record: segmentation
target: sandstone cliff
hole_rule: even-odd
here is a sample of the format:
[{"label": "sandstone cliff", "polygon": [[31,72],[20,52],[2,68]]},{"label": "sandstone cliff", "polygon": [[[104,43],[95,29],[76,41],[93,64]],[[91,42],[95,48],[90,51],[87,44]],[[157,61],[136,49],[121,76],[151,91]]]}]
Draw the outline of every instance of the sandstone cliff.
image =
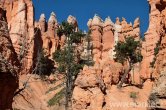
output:
[{"label": "sandstone cliff", "polygon": [[22,65],[24,65],[22,69],[22,73],[29,72],[32,68],[32,64],[33,64],[32,60],[33,56],[33,50],[34,44],[33,46],[34,28],[34,10],[33,5],[31,0],[13,0],[15,1],[7,0],[2,0],[1,5],[6,11],[6,15],[8,26],[9,31],[12,42],[13,45],[15,50],[16,50],[17,56],[25,56],[25,57],[22,62]]},{"label": "sandstone cliff", "polygon": [[[92,46],[93,46],[92,53],[93,59],[95,63],[93,67],[89,67],[85,66],[82,72],[80,72],[75,82],[75,87],[73,93],[73,109],[76,110],[105,110],[111,108],[109,104],[110,98],[110,92],[114,86],[118,84],[122,73],[123,73],[123,68],[127,67],[123,67],[120,63],[118,63],[113,60],[114,56],[114,47],[119,40],[123,41],[125,37],[131,36],[135,37],[136,41],[140,39],[139,20],[138,18],[135,20],[134,25],[130,24],[127,23],[123,17],[122,23],[121,21],[120,23],[119,18],[117,18],[115,25],[108,16],[105,20],[104,22],[99,16],[95,15],[93,18],[89,20],[87,24],[90,30],[91,30]],[[112,97],[116,97],[117,98],[116,94],[112,94]],[[130,77],[128,77],[128,81],[131,81]],[[151,91],[150,90],[149,88],[147,94]],[[120,93],[117,89],[116,91],[120,94]],[[127,98],[123,100],[130,100]],[[128,92],[128,87],[127,90]],[[147,99],[148,97],[145,98]],[[119,101],[121,100],[116,100]]]},{"label": "sandstone cliff", "polygon": [[18,87],[19,80],[18,77],[19,77],[17,73],[19,72],[19,62],[17,58],[17,55],[13,47],[13,46],[9,33],[6,20],[6,13],[1,7],[0,10],[0,44],[0,92],[1,90],[0,97],[0,109],[3,110],[8,109],[12,109],[12,105],[14,94],[16,90]]},{"label": "sandstone cliff", "polygon": [[[129,108],[136,110],[136,106],[142,106],[137,103],[142,102],[147,103],[148,97],[151,91],[150,99],[155,93],[155,100],[150,100],[150,102],[159,103],[162,109],[165,104],[165,84],[164,80],[165,72],[165,48],[166,38],[165,34],[166,24],[166,0],[149,0],[150,8],[150,18],[149,27],[145,35],[145,41],[142,42],[142,49],[141,51],[144,57],[142,63],[134,65],[134,69],[127,78],[125,86],[120,90],[115,87],[118,84],[124,69],[128,66],[123,66],[113,60],[115,52],[113,50],[118,41],[124,41],[124,38],[128,36],[133,36],[136,40],[140,40],[140,23],[139,18],[135,18],[134,24],[128,23],[124,17],[121,22],[119,18],[117,18],[115,24],[108,16],[104,21],[97,15],[90,19],[87,24],[91,32],[92,41],[89,43],[93,50],[87,50],[87,42],[77,45],[79,50],[82,54],[83,59],[88,55],[92,55],[91,59],[95,62],[94,66],[90,67],[85,66],[78,76],[75,82],[75,87],[73,93],[73,110],[109,110],[110,108],[114,110],[127,110],[123,107],[112,107],[111,103],[122,103],[127,101],[135,105]],[[59,26],[54,12],[52,12],[48,21],[46,21],[45,15],[41,14],[39,21],[34,22],[34,8],[31,0],[3,0],[0,3],[0,41],[1,39],[0,48],[0,74],[0,91],[4,91],[0,95],[0,109],[12,108],[13,97],[16,90],[17,89],[22,87],[24,80],[28,79],[29,75],[24,75],[32,70],[36,63],[38,51],[44,50],[47,56],[51,59],[54,52],[58,49],[63,49],[66,42],[66,35],[58,36],[56,32]],[[37,79],[35,75],[30,75],[32,82],[26,90],[22,93],[24,97],[18,96],[14,98],[13,106],[20,109],[41,109],[45,110],[51,108],[47,106],[47,101],[58,91],[53,91],[49,94],[45,93],[50,89],[50,84],[41,80]],[[70,15],[67,19],[68,22],[73,24],[78,32],[78,24],[76,18]],[[126,86],[127,82],[137,85],[142,84],[143,88],[141,89],[134,86]],[[146,79],[156,78],[156,85],[152,90],[153,81],[152,81]],[[130,96],[132,92],[136,93],[138,98],[133,100]],[[156,56],[154,49],[159,41],[158,53]],[[155,59],[154,68],[150,67],[150,63]],[[146,106],[140,109],[142,110],[146,109]],[[51,85],[51,86],[57,86],[56,83]],[[141,83],[142,78],[145,82]],[[40,83],[33,83],[36,81]]]},{"label": "sandstone cliff", "polygon": [[149,103],[150,109],[159,109],[163,110],[161,109],[166,109],[166,82],[165,80],[166,76],[166,72],[164,71],[162,72],[161,72],[159,77],[154,86],[152,89],[152,90],[149,97]]},{"label": "sandstone cliff", "polygon": [[142,45],[142,53],[144,57],[144,58],[141,65],[141,74],[142,78],[148,79],[147,78],[157,77],[157,74],[161,73],[157,69],[162,67],[162,63],[160,63],[164,60],[161,58],[163,54],[162,53],[163,48],[161,44],[161,49],[159,44],[158,48],[162,51],[159,52],[160,55],[160,57],[158,57],[158,61],[156,61],[156,65],[157,64],[155,68],[156,68],[158,72],[154,72],[154,74],[151,73],[153,73],[153,69],[151,67],[150,63],[154,61],[155,59],[153,58],[157,56],[155,56],[154,57],[155,52],[154,49],[156,48],[156,44],[161,42],[162,39],[162,43],[164,43],[165,35],[165,1],[153,0],[149,0],[150,7],[150,11],[149,18],[150,16],[149,23],[149,27],[146,33],[145,34],[145,40]]}]

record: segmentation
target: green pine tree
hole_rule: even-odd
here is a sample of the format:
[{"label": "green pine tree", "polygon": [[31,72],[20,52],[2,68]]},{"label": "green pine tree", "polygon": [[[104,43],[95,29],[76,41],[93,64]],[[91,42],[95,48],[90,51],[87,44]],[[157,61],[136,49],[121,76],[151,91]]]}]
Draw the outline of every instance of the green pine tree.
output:
[{"label": "green pine tree", "polygon": [[126,62],[128,63],[129,67],[130,68],[126,69],[121,79],[121,81],[119,85],[118,84],[118,88],[121,88],[122,86],[122,85],[126,79],[127,74],[130,72],[134,64],[138,62],[141,62],[143,57],[141,54],[140,50],[139,49],[141,46],[140,41],[134,41],[136,40],[132,37],[127,37],[124,42],[121,42],[121,41],[117,43],[116,47],[115,45],[115,49],[114,51],[116,52],[115,57],[115,61],[116,61],[123,64]]},{"label": "green pine tree", "polygon": [[85,36],[81,31],[76,32],[75,29],[75,27],[67,22],[62,22],[58,30],[57,29],[57,34],[60,36],[65,35],[66,37],[66,45],[60,50],[56,50],[54,54],[53,55],[53,59],[57,62],[59,66],[58,66],[57,70],[62,73],[65,74],[66,82],[66,89],[65,94],[66,102],[65,106],[66,110],[68,109],[68,102],[71,102],[72,92],[74,84],[74,82],[75,78],[79,72],[80,69],[82,69],[82,65],[80,63],[79,65],[79,60],[78,56],[79,56],[77,52],[76,47],[73,45],[74,43],[77,44],[81,43],[81,38]]}]

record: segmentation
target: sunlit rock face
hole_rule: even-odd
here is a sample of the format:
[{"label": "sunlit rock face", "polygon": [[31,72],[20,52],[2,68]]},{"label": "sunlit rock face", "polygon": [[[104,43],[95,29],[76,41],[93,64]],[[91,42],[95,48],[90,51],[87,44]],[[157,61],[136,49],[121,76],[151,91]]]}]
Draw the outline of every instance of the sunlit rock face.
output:
[{"label": "sunlit rock face", "polygon": [[[33,19],[34,14],[34,10],[33,5],[31,0],[4,0],[1,2],[1,6],[6,10],[6,16],[8,24],[8,27],[11,39],[15,50],[18,55],[18,56],[23,53],[24,49],[26,52],[26,56],[23,60],[23,64],[24,66],[22,72],[23,70],[23,74],[24,73],[32,69],[33,60],[32,62],[33,56],[33,50],[34,44],[33,46],[34,28],[34,17]],[[26,51],[25,49],[26,47]]]},{"label": "sunlit rock face", "polygon": [[93,54],[93,59],[95,62],[101,60],[101,53],[102,45],[101,41],[102,37],[102,27],[103,23],[101,18],[99,16],[95,15],[92,20],[90,19],[88,23],[88,25],[91,31],[91,35],[93,48],[92,52]]},{"label": "sunlit rock face", "polygon": [[[57,34],[57,30],[59,26],[56,16],[54,12],[52,12],[49,18],[48,22],[46,22],[46,19],[44,14],[41,14],[39,21],[35,23],[36,33],[38,33],[34,36],[36,36],[35,45],[36,50],[35,52],[39,51],[39,50],[43,49],[46,54],[49,58],[52,58],[53,53],[58,49],[63,49],[64,45],[65,47],[66,41],[66,37],[65,35],[59,36]],[[69,15],[67,19],[67,21],[70,25],[71,24],[75,26],[75,31],[78,31],[78,26],[77,21],[75,17],[71,15]],[[35,55],[38,53],[34,54]]]},{"label": "sunlit rock face", "polygon": [[113,50],[114,44],[114,37],[113,32],[114,24],[111,20],[109,16],[108,18],[106,18],[103,24],[103,29],[102,44],[102,58],[106,58],[104,59],[107,60],[106,55],[109,59],[111,56],[111,54],[108,54]]},{"label": "sunlit rock face", "polygon": [[122,37],[131,37],[131,36],[135,38],[135,40],[140,40],[140,22],[139,18],[136,18],[133,25],[132,24],[131,22],[129,23],[128,24],[125,18],[122,18],[121,25],[122,26],[121,29],[121,35],[119,37],[121,38],[119,39],[123,41],[125,39]]},{"label": "sunlit rock face", "polygon": [[39,26],[41,27],[39,27],[41,31],[41,33],[44,33],[46,30],[47,29],[46,26],[47,25],[46,22],[45,14],[41,14],[40,17],[39,22]]},{"label": "sunlit rock face", "polygon": [[[56,16],[54,12],[52,12],[49,18],[47,23],[46,20],[44,13],[43,15],[42,13],[38,22],[37,21],[35,26],[36,30],[36,33],[38,33],[34,36],[36,36],[35,42],[35,46],[36,50],[35,52],[40,51],[43,49],[45,53],[45,55],[51,58],[52,58],[52,55],[58,47],[59,43],[59,37],[58,37],[56,32],[58,28],[58,22],[56,18]],[[35,56],[37,54],[36,52]]]},{"label": "sunlit rock face", "polygon": [[[142,53],[144,57],[141,66],[141,77],[146,79],[147,78],[156,77],[158,73],[159,74],[161,70],[164,66],[164,54],[165,32],[165,8],[166,6],[164,1],[161,1],[161,4],[159,0],[149,0],[150,7],[149,22],[149,27],[146,33],[145,34],[145,40],[142,44]],[[155,71],[149,66],[151,66],[150,63],[154,61],[154,53],[155,53],[154,49],[156,48],[156,44],[161,41],[161,47],[159,48],[159,52],[155,66],[156,70]]]},{"label": "sunlit rock face", "polygon": [[75,17],[71,15],[69,15],[67,19],[67,21],[68,23],[73,25],[74,26],[76,31],[78,31],[78,25],[76,17]]},{"label": "sunlit rock face", "polygon": [[[109,105],[110,101],[107,95],[111,89],[112,85],[116,85],[119,83],[120,77],[123,72],[123,68],[127,68],[127,65],[123,66],[119,63],[115,62],[113,58],[115,53],[113,50],[118,41],[124,41],[125,36],[126,37],[133,36],[136,40],[140,40],[140,35],[139,18],[135,19],[134,25],[126,23],[126,21],[124,17],[121,22],[119,18],[116,19],[116,23],[113,23],[110,18],[111,17],[107,17],[104,22],[98,15],[95,15],[92,20],[90,18],[87,24],[89,28],[90,31],[91,29],[92,47],[92,53],[93,59],[95,63],[94,66],[90,67],[85,66],[81,72],[79,74],[75,82],[75,87],[73,93],[73,110],[79,110],[83,109],[92,110],[105,110]],[[131,80],[129,79],[131,78],[127,77],[127,81]],[[139,79],[139,75],[138,74],[137,79]],[[114,96],[112,97],[118,97],[116,96],[112,95]],[[135,72],[138,72],[138,68],[137,71]]]}]

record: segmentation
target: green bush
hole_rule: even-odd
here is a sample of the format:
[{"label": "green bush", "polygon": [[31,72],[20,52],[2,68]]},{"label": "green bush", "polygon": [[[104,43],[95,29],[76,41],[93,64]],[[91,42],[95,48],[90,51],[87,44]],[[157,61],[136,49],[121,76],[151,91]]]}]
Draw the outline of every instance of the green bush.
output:
[{"label": "green bush", "polygon": [[156,61],[156,57],[154,57],[152,62],[150,62],[150,66],[153,68]]},{"label": "green bush", "polygon": [[156,61],[156,57],[159,52],[161,42],[161,38],[156,44],[156,47],[154,49],[154,57],[152,62],[150,62],[150,67],[152,67],[153,68]]},{"label": "green bush", "polygon": [[130,92],[130,98],[135,99],[138,97],[136,92]]},{"label": "green bush", "polygon": [[159,47],[158,45],[155,49],[154,47],[154,55],[156,56],[159,52]]},{"label": "green bush", "polygon": [[125,42],[118,42],[116,46],[115,45],[115,49],[114,51],[116,52],[115,57],[115,61],[119,62],[123,64],[125,61],[129,61],[129,63],[133,64],[139,62],[141,62],[143,57],[138,49],[140,46],[141,48],[141,45],[139,41],[134,41],[136,40],[132,37],[127,37],[126,39],[125,37]]}]

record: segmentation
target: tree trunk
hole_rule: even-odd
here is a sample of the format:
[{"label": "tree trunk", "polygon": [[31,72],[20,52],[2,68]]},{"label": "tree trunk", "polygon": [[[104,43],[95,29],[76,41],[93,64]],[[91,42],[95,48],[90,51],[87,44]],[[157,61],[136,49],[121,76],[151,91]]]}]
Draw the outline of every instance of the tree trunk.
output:
[{"label": "tree trunk", "polygon": [[125,72],[122,77],[121,80],[120,85],[119,83],[118,88],[121,88],[126,79],[126,77],[131,70],[132,67],[130,65],[129,68],[125,70]]}]

